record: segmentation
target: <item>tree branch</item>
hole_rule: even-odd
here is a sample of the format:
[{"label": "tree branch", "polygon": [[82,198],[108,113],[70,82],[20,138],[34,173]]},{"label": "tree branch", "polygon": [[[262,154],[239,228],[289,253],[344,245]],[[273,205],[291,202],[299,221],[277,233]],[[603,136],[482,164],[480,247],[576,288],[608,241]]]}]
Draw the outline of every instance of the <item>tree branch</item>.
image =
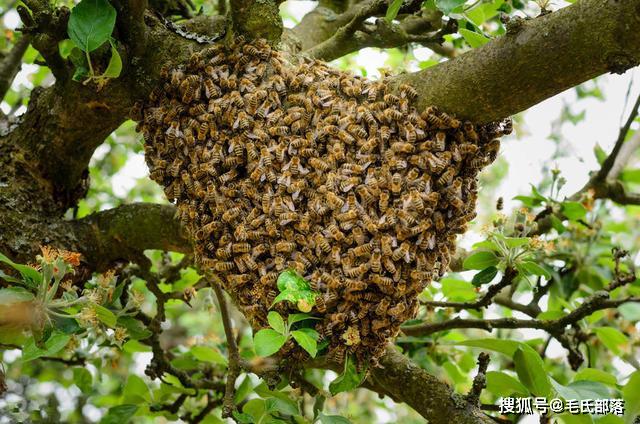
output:
[{"label": "tree branch", "polygon": [[235,408],[234,400],[235,392],[235,382],[241,370],[239,353],[230,318],[224,293],[220,285],[216,282],[212,282],[212,286],[218,300],[228,347],[228,360],[229,362],[223,406],[223,410],[222,414],[223,418],[230,418]]},{"label": "tree branch", "polygon": [[8,54],[4,57],[0,63],[0,99],[3,99],[8,91],[15,77],[21,68],[22,62],[22,58],[29,46],[32,38],[28,35],[25,35],[19,38]]},{"label": "tree branch", "polygon": [[394,399],[403,401],[413,408],[431,423],[436,424],[454,423],[459,424],[486,424],[493,423],[492,419],[486,416],[477,406],[470,403],[461,395],[454,393],[448,385],[425,371],[399,352],[392,346],[388,346],[384,355],[379,362],[382,367],[371,369],[371,380],[378,386],[383,388]]},{"label": "tree branch", "polygon": [[412,74],[400,75],[393,79],[393,85],[411,84],[420,92],[416,105],[419,110],[433,104],[449,113],[480,123],[501,119],[521,111],[564,90],[607,72],[622,73],[640,62],[640,0],[614,1],[580,0],[573,5],[525,22],[517,29],[513,30],[483,46],[444,63]]}]

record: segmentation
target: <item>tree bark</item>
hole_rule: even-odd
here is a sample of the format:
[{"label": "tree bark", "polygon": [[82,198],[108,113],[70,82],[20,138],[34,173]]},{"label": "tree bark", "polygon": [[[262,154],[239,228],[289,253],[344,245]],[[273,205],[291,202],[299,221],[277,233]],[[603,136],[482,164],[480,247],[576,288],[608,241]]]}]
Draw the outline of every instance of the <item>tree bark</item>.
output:
[{"label": "tree bark", "polygon": [[441,110],[478,123],[484,123],[501,119],[522,111],[569,88],[607,72],[622,73],[640,63],[640,0],[580,0],[574,4],[555,12],[530,20],[517,22],[510,25],[507,34],[454,59],[415,73],[401,75],[393,79],[392,85],[408,84],[415,87],[419,94],[416,105],[419,109],[432,105],[438,106]]}]

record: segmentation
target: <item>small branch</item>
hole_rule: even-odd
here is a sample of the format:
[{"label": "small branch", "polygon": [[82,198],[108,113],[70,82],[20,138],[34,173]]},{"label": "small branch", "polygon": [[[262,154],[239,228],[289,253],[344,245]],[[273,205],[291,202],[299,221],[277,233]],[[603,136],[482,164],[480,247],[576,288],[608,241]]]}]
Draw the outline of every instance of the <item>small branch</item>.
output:
[{"label": "small branch", "polygon": [[235,390],[235,382],[241,370],[239,353],[234,334],[224,293],[219,284],[212,282],[212,286],[218,300],[228,347],[228,358],[229,362],[223,406],[222,417],[227,418],[231,417],[235,406],[234,402]]},{"label": "small branch", "polygon": [[490,360],[490,355],[484,352],[481,352],[478,357],[478,371],[473,381],[472,387],[467,397],[467,401],[472,404],[478,406],[480,405],[480,396],[483,389],[486,388],[487,381],[486,380],[486,374],[487,370]]},{"label": "small branch", "polygon": [[69,74],[69,69],[60,55],[59,50],[58,43],[67,37],[67,25],[70,13],[67,7],[54,8],[49,2],[42,0],[27,0],[23,3],[30,9],[28,10],[23,6],[18,6],[17,11],[23,23],[24,27],[18,30],[26,34],[30,34],[33,47],[42,55],[51,71],[57,80],[64,80],[68,78]]},{"label": "small branch", "polygon": [[602,165],[595,177],[593,182],[605,181],[609,178],[609,174],[615,163],[625,141],[629,130],[631,126],[638,114],[640,106],[640,97],[639,95],[632,109],[626,122],[620,129],[619,134],[613,149]]},{"label": "small branch", "polygon": [[15,77],[21,68],[23,55],[30,45],[31,39],[31,35],[23,35],[14,45],[7,55],[3,57],[0,63],[0,100],[4,98],[10,87]]},{"label": "small branch", "polygon": [[472,302],[457,302],[435,301],[424,301],[422,304],[429,307],[440,307],[453,308],[457,310],[466,309],[480,309],[489,306],[494,298],[501,290],[510,285],[518,274],[516,270],[512,268],[507,268],[504,273],[502,279],[496,284],[489,287],[485,295],[476,301]]}]

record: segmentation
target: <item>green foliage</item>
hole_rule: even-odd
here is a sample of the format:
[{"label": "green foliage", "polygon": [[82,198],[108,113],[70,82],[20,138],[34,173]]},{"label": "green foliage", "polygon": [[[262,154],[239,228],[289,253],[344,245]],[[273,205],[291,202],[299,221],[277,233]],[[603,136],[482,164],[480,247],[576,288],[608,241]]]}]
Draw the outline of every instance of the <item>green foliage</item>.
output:
[{"label": "green foliage", "polygon": [[272,306],[282,301],[288,301],[294,303],[300,312],[310,312],[315,304],[317,293],[312,290],[310,284],[294,270],[290,269],[282,272],[277,279],[277,287],[280,293],[275,299]]},{"label": "green foliage", "polygon": [[300,314],[290,314],[286,323],[278,312],[274,311],[270,311],[267,318],[271,328],[259,330],[254,337],[254,344],[256,352],[259,356],[270,356],[279,351],[282,346],[292,337],[311,357],[315,357],[318,350],[317,342],[319,335],[314,329],[306,327],[301,327],[297,329],[293,329],[294,325],[306,321],[317,319],[312,316],[304,313]]},{"label": "green foliage", "polygon": [[366,369],[358,371],[352,359],[348,355],[345,360],[343,373],[338,376],[335,380],[330,383],[329,389],[332,395],[335,395],[342,392],[353,390],[362,384],[366,375]]},{"label": "green foliage", "polygon": [[[116,11],[107,0],[81,0],[71,11],[67,29],[70,39],[76,46],[67,54],[75,67],[74,80],[87,82],[95,81],[100,89],[109,79],[119,77],[123,64],[115,43],[111,36],[115,27],[116,17]],[[90,53],[96,51],[108,41],[110,45],[110,58],[106,67],[101,74],[96,74]]]}]

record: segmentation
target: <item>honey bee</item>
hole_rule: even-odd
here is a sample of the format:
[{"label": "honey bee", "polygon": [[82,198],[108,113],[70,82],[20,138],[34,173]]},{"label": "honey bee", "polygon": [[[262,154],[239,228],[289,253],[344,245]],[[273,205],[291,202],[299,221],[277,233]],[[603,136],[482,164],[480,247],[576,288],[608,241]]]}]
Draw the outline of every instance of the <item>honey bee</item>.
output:
[{"label": "honey bee", "polygon": [[414,152],[415,148],[413,144],[404,142],[396,142],[391,144],[391,150],[397,153],[410,154]]},{"label": "honey bee", "polygon": [[410,86],[406,84],[402,84],[399,88],[400,88],[400,92],[402,96],[406,97],[411,100],[415,100],[417,98],[418,94],[417,90],[411,86]]},{"label": "honey bee", "polygon": [[235,268],[235,264],[234,262],[224,261],[216,261],[213,267],[214,270],[220,272],[227,272]]},{"label": "honey bee", "polygon": [[385,297],[380,300],[380,301],[376,306],[375,311],[374,311],[376,315],[381,316],[385,316],[390,305],[390,303],[389,299]]},{"label": "honey bee", "polygon": [[326,238],[322,236],[322,235],[318,233],[315,240],[316,244],[320,249],[320,250],[326,254],[328,254],[331,250],[331,246]]},{"label": "honey bee", "polygon": [[377,250],[373,252],[369,261],[369,268],[372,272],[377,274],[381,272],[381,255],[380,251],[376,249]]},{"label": "honey bee", "polygon": [[343,232],[334,224],[331,224],[327,226],[327,231],[333,239],[334,239],[339,242],[343,240],[344,240],[345,236]]}]

